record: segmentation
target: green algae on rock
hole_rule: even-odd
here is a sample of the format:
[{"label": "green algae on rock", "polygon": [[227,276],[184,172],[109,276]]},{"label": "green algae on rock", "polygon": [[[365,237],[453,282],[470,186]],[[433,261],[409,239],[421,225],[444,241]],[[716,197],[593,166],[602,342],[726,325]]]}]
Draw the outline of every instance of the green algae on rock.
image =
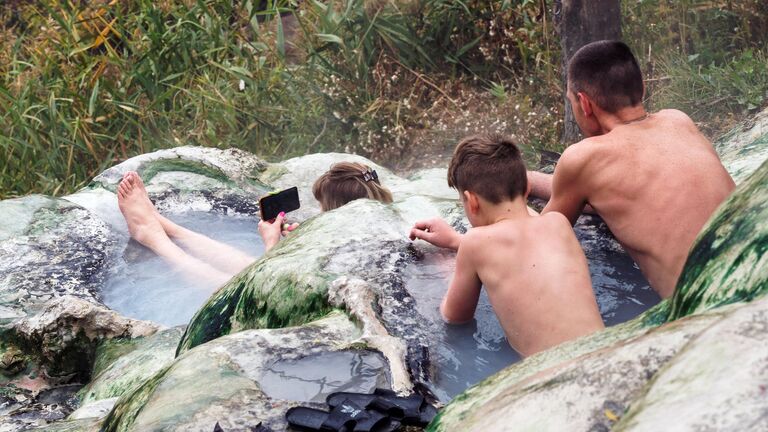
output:
[{"label": "green algae on rock", "polygon": [[607,430],[611,422],[604,412],[607,408],[619,414],[640,394],[648,379],[685,346],[691,338],[720,318],[716,315],[703,315],[648,331],[639,336],[620,341],[609,346],[583,355],[571,361],[562,361],[555,365],[531,371],[523,378],[500,385],[496,381],[481,385],[477,392],[492,392],[492,398],[485,394],[479,403],[472,398],[472,393],[460,397],[445,408],[440,417],[431,425],[429,430],[442,431],[499,431],[514,426],[514,430],[557,431],[567,425],[568,430]]},{"label": "green algae on rock", "polygon": [[99,419],[91,418],[84,418],[86,419],[67,420],[53,423],[29,430],[40,432],[99,432],[101,429],[101,423]]},{"label": "green algae on rock", "polygon": [[[184,172],[196,174],[216,180],[225,185],[234,186],[246,190],[250,189],[261,190],[263,185],[258,179],[259,175],[267,168],[267,164],[254,155],[240,150],[234,149],[221,150],[210,148],[187,146],[153,152],[132,158],[103,172],[92,181],[113,192],[126,171],[137,171],[149,181],[158,174],[172,172]],[[184,187],[184,184],[177,184],[178,187]]]},{"label": "green algae on rock", "polygon": [[65,200],[32,196],[0,202],[0,212],[8,211],[12,219],[0,229],[0,324],[7,324],[16,319],[29,315],[34,315],[45,302],[57,296],[72,295],[95,301],[105,276],[105,267],[116,252],[117,237],[104,222],[81,207]]},{"label": "green algae on rock", "polygon": [[[254,328],[271,328],[302,324],[313,320],[332,310],[328,300],[328,285],[336,277],[356,271],[371,274],[385,271],[382,269],[373,269],[360,264],[367,263],[366,255],[376,256],[388,261],[392,255],[401,255],[408,243],[404,233],[408,230],[402,220],[392,208],[370,200],[359,200],[341,208],[321,214],[307,221],[270,251],[216,292],[191,321],[179,346],[179,353],[200,344],[231,332]],[[349,250],[355,251],[355,257],[348,257]],[[342,236],[338,227],[344,227]]]},{"label": "green algae on rock", "polygon": [[[671,429],[692,430],[699,426],[717,424],[728,430],[748,429],[764,423],[765,360],[768,356],[764,339],[768,318],[768,300],[762,299],[768,290],[768,263],[765,253],[768,248],[768,166],[764,152],[768,144],[763,130],[744,147],[744,140],[731,147],[730,171],[743,181],[731,197],[720,206],[697,239],[679,282],[675,296],[630,322],[540,353],[502,371],[456,397],[428,427],[428,431],[577,430],[646,430]],[[613,369],[610,362],[601,367],[594,363],[604,358],[643,360],[638,364],[626,363],[622,370]],[[734,367],[729,357],[735,353],[744,358]],[[666,334],[673,335],[674,344],[657,337]],[[680,412],[688,412],[687,401],[692,398],[689,415],[680,417]],[[751,155],[748,163],[742,160],[745,150]],[[641,353],[646,341],[652,341],[646,353]],[[731,385],[731,373],[735,373],[736,385]],[[717,392],[712,397],[699,395],[707,392]]]},{"label": "green algae on rock", "polygon": [[279,431],[285,428],[284,412],[298,402],[271,398],[258,384],[265,371],[276,361],[296,360],[321,353],[349,350],[349,346],[360,337],[360,330],[342,313],[334,312],[323,319],[294,328],[244,331],[217,339],[188,351],[133,392],[122,397],[104,422],[104,432],[143,430],[209,430],[218,421],[224,430],[245,430],[260,423]]},{"label": "green algae on rock", "polygon": [[736,182],[740,183],[755,171],[768,157],[768,108],[744,122],[715,143],[715,147],[724,165]]},{"label": "green algae on rock", "polygon": [[181,328],[164,329],[146,338],[109,340],[102,343],[97,353],[93,375],[89,384],[80,391],[82,405],[89,404],[99,400],[112,398],[121,396],[132,391],[174,360],[176,348],[183,332]]},{"label": "green algae on rock", "polygon": [[763,298],[752,303],[740,307],[703,331],[686,345],[681,352],[658,372],[648,386],[612,430],[617,431],[705,430],[731,431],[744,430],[768,430],[768,417],[765,413],[768,378],[768,298]]},{"label": "green algae on rock", "polygon": [[768,173],[768,161],[739,186],[735,192],[722,204],[698,236],[685,265],[672,300],[669,321],[726,304],[748,301],[763,296],[768,290],[768,257],[765,253],[768,247]]}]

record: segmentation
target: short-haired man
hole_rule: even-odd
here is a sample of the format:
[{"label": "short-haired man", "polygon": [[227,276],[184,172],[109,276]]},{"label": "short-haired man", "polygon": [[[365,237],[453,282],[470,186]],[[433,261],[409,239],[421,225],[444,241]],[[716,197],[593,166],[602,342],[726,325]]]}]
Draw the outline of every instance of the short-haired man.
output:
[{"label": "short-haired man", "polygon": [[[472,320],[482,286],[486,289],[492,306],[511,346],[525,357],[561,343],[603,329],[603,324],[592,288],[586,258],[567,219],[557,212],[541,216],[529,211],[527,204],[528,186],[526,169],[517,146],[507,137],[488,135],[479,135],[464,139],[456,148],[448,172],[448,183],[458,191],[467,216],[473,228],[462,238],[456,260],[456,270],[441,305],[442,316],[449,324]],[[411,233],[412,240],[418,237],[429,241],[430,237],[415,229]]]},{"label": "short-haired man", "polygon": [[619,41],[599,41],[584,46],[574,55],[569,64],[567,96],[573,109],[575,118],[586,138],[564,152],[552,177],[529,172],[534,196],[550,199],[543,213],[555,211],[563,214],[574,224],[587,203],[602,217],[618,240],[637,263],[655,291],[664,299],[671,296],[695,238],[714,211],[735,188],[734,182],[723,166],[710,141],[705,138],[686,114],[676,110],[663,110],[653,114],[647,113],[642,104],[644,89],[641,71],[628,46]]},{"label": "short-haired man", "polygon": [[[651,114],[646,112],[642,104],[644,88],[641,71],[630,49],[624,43],[616,41],[598,41],[585,46],[575,53],[569,64],[567,94],[577,123],[587,138],[567,148],[561,157],[553,175],[529,172],[531,195],[550,200],[542,213],[560,212],[574,224],[587,203],[602,217],[618,240],[637,263],[655,291],[664,299],[671,296],[695,238],[714,211],[735,188],[734,182],[721,163],[711,143],[705,138],[686,114],[676,110],[664,110]],[[415,228],[445,247],[456,247],[461,237],[438,220],[418,222]]]}]

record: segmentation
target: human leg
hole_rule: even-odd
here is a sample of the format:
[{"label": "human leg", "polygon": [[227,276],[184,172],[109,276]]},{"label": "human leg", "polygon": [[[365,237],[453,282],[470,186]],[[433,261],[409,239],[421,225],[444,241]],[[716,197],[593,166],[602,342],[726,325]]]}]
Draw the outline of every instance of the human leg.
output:
[{"label": "human leg", "polygon": [[172,242],[155,216],[156,210],[149,199],[143,187],[138,188],[136,181],[139,175],[126,175],[117,188],[118,203],[127,223],[131,237],[154,252],[193,280],[208,280],[218,285],[225,283],[235,274],[220,271],[206,263],[191,256]]},{"label": "human leg", "polygon": [[205,262],[226,273],[236,274],[255,261],[255,258],[235,248],[183,227],[160,214],[151,204],[142,180],[136,172],[130,172],[125,175],[130,179],[137,193],[142,196],[142,201],[149,203],[152,208],[152,213],[169,238],[177,242],[196,258]]}]

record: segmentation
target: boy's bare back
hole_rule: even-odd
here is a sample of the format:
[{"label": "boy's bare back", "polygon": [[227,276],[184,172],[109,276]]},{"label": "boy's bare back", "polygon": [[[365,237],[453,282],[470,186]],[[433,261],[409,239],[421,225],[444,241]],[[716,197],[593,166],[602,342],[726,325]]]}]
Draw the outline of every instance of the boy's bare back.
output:
[{"label": "boy's bare back", "polygon": [[[595,299],[585,256],[567,219],[557,212],[542,216],[531,216],[500,221],[490,225],[474,228],[462,239],[457,258],[457,278],[468,277],[459,271],[474,272],[487,290],[491,303],[512,347],[525,357],[569,340],[595,332],[604,328]],[[452,293],[445,295],[448,303]]]}]

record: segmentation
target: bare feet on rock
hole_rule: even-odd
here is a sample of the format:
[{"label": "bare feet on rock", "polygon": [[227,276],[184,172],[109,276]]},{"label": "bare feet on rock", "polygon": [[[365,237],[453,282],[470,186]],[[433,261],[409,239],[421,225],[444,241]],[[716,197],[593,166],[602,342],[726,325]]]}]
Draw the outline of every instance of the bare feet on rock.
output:
[{"label": "bare feet on rock", "polygon": [[150,200],[140,176],[135,172],[130,171],[125,173],[118,187],[117,193],[119,207],[127,223],[131,237],[143,245],[153,250],[159,242],[170,241],[157,217],[159,214]]}]

